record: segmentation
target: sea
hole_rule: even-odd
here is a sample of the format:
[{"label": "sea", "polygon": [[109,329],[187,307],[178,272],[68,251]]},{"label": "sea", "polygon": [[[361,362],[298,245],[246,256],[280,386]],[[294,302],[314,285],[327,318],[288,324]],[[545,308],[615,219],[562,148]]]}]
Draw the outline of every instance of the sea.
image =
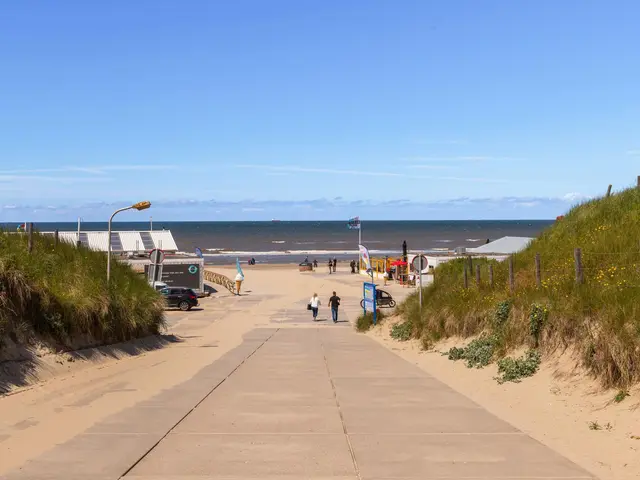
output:
[{"label": "sea", "polygon": [[[358,257],[359,232],[348,228],[346,221],[278,221],[256,222],[154,222],[152,227],[149,222],[113,222],[113,231],[163,229],[171,231],[181,252],[194,253],[196,248],[201,248],[207,264],[234,264],[237,257],[243,262],[255,257],[256,263],[299,263],[307,258],[321,262],[334,257],[344,260]],[[465,221],[365,221],[361,225],[361,240],[373,257],[400,255],[404,240],[410,252],[441,253],[460,247],[475,247],[504,236],[535,237],[554,222],[545,220]],[[77,231],[77,223],[39,223],[34,226],[38,231]],[[81,224],[81,231],[107,230],[107,222],[85,222]],[[10,224],[3,227],[14,231],[17,225]]]}]

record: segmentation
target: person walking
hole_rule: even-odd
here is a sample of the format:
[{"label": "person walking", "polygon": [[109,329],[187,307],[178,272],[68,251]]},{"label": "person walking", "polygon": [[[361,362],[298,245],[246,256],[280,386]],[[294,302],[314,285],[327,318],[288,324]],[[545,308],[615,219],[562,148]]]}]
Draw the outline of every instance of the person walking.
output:
[{"label": "person walking", "polygon": [[332,297],[330,297],[329,301],[328,306],[332,307],[331,308],[333,323],[337,323],[338,321],[338,310],[340,303],[340,296],[339,298],[334,290],[333,293]]},{"label": "person walking", "polygon": [[318,263],[317,259],[314,259],[313,263],[314,267],[314,269],[317,269],[318,267]]},{"label": "person walking", "polygon": [[333,262],[333,272],[336,273],[337,263],[337,259],[338,258],[334,257]]},{"label": "person walking", "polygon": [[331,274],[332,272],[333,267],[333,263],[331,259],[328,260],[329,273]]},{"label": "person walking", "polygon": [[318,309],[319,311],[320,300],[317,294],[318,293],[314,293],[310,300],[309,305],[311,308],[313,317],[313,321],[317,321]]}]

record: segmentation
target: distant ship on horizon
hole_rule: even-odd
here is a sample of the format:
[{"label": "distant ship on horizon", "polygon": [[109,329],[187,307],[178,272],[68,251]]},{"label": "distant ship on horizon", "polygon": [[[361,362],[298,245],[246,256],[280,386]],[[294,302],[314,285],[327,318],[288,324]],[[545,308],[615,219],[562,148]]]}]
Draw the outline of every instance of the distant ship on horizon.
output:
[{"label": "distant ship on horizon", "polygon": [[278,219],[273,219],[273,217],[271,221],[274,222],[280,222],[280,220]]}]

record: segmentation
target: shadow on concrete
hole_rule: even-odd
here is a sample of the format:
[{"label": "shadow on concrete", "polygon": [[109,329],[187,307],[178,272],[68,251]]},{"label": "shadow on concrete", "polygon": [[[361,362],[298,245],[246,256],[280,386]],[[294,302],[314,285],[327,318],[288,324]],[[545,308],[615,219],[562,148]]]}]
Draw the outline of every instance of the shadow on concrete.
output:
[{"label": "shadow on concrete", "polygon": [[139,355],[161,349],[172,344],[184,342],[182,338],[175,335],[155,335],[116,344],[92,347],[58,353],[44,354],[35,347],[15,344],[11,346],[12,359],[0,362],[0,395],[6,395],[19,388],[35,384],[41,380],[43,371],[47,371],[47,377],[55,376],[56,371],[67,371],[67,364],[82,361],[88,362],[106,358],[120,359]]}]

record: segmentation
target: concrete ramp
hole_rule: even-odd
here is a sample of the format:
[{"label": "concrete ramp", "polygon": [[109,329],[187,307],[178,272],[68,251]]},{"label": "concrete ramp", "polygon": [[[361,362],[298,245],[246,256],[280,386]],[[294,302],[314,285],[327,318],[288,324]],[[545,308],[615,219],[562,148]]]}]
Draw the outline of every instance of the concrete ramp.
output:
[{"label": "concrete ramp", "polygon": [[66,444],[61,445],[7,478],[70,478],[155,480],[254,479],[336,479],[345,480],[434,479],[570,480],[593,478],[590,474],[373,341],[346,328],[330,325],[312,328],[255,329],[240,346],[206,368],[189,381],[110,418]]}]

